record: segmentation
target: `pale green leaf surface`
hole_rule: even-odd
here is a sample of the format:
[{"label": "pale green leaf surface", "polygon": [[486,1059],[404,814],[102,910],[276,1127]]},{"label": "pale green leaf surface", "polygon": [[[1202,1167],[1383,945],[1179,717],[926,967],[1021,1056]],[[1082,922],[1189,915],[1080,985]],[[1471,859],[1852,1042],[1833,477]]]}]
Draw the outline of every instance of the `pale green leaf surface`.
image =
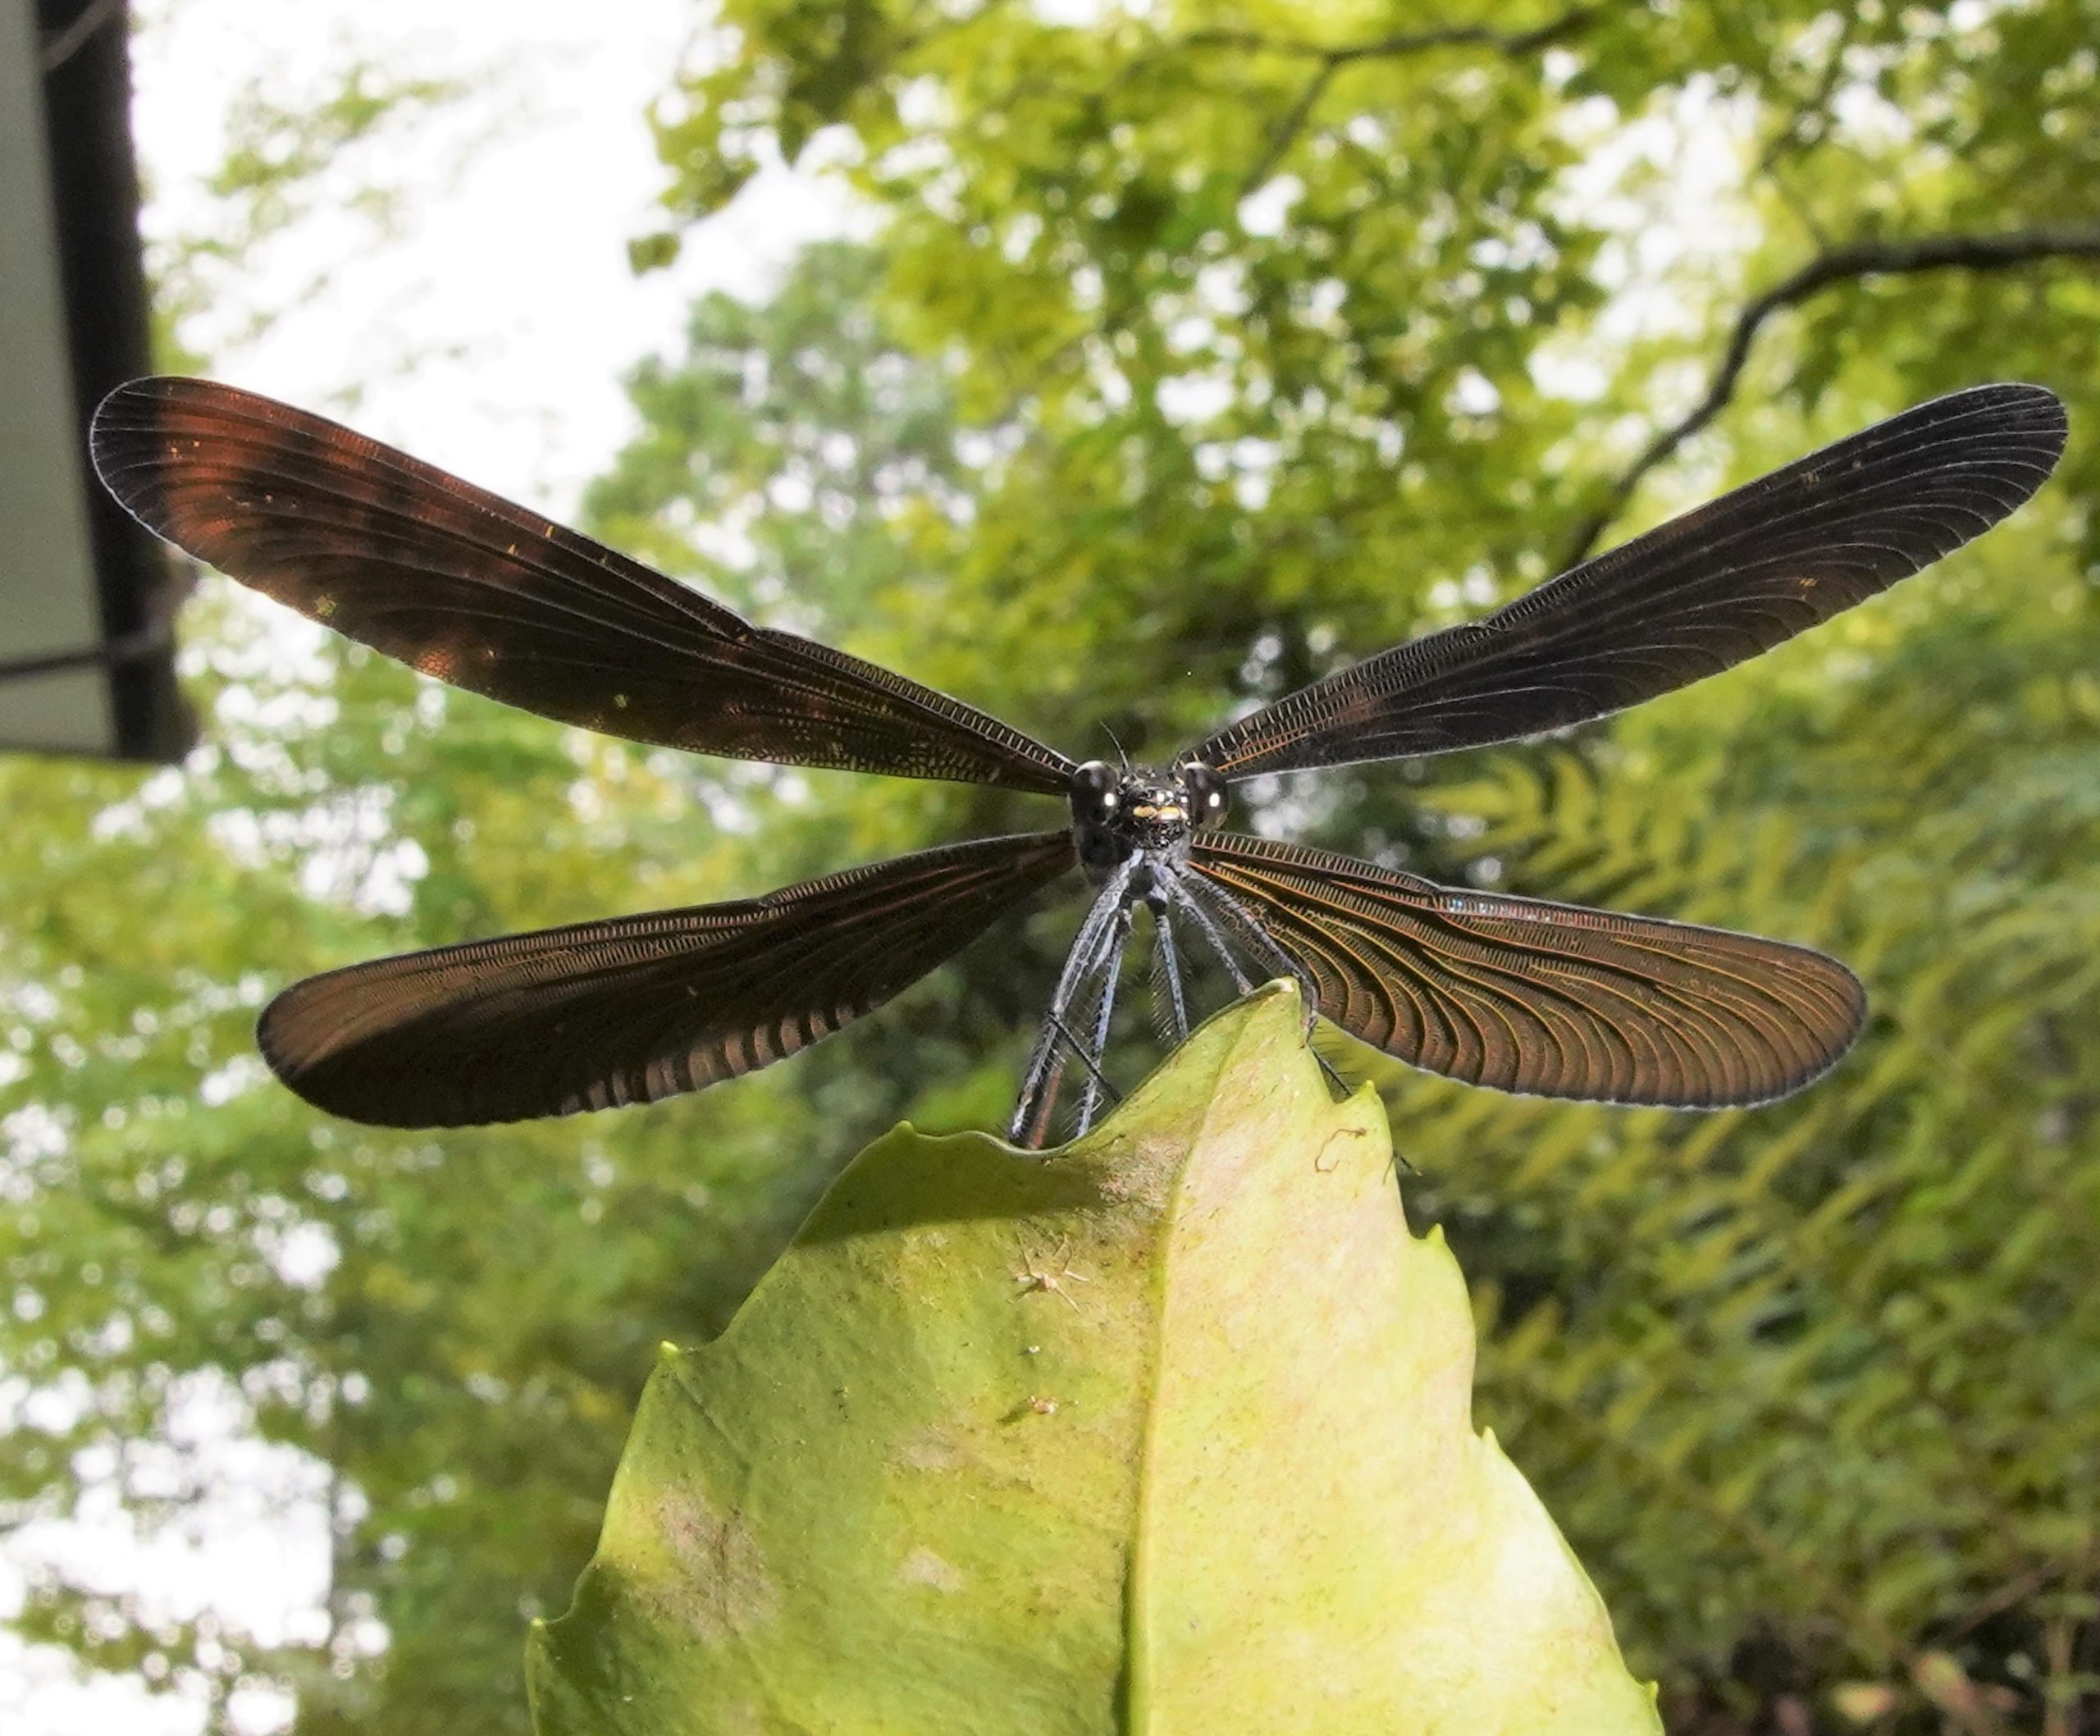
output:
[{"label": "pale green leaf surface", "polygon": [[850,1167],[724,1335],[696,1350],[665,1349],[614,1485],[603,1540],[569,1615],[535,1635],[531,1667],[543,1736],[606,1733],[1608,1733],[1658,1730],[1650,1695],[1626,1673],[1602,1605],[1521,1476],[1469,1419],[1474,1334],[1462,1277],[1440,1234],[1416,1240],[1404,1225],[1382,1110],[1368,1090],[1334,1104],[1303,1044],[1296,994],[1281,985],[1219,1016],[1094,1135],[1044,1161],[978,1135],[934,1138],[900,1128]]}]

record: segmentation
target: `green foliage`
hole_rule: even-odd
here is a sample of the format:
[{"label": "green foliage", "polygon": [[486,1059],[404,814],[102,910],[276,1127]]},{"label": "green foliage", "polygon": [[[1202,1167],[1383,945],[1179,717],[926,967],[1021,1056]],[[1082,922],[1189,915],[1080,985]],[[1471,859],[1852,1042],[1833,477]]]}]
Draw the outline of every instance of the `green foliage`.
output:
[{"label": "green foliage", "polygon": [[[698,1122],[678,1110],[490,1137],[390,1135],[326,1122],[273,1085],[254,1057],[251,1024],[262,999],[285,980],[383,949],[737,890],[689,821],[692,793],[631,756],[480,701],[434,692],[377,659],[289,652],[281,625],[214,591],[188,623],[212,665],[195,677],[213,742],[178,774],[16,761],[0,769],[12,821],[0,847],[10,900],[4,989],[10,1062],[0,1256],[8,1278],[5,1396],[15,1425],[0,1464],[0,1500],[14,1523],[91,1510],[114,1484],[147,1522],[179,1514],[208,1450],[139,1456],[126,1442],[195,1440],[199,1411],[228,1406],[270,1438],[313,1455],[331,1478],[336,1574],[322,1643],[259,1651],[213,1624],[163,1620],[46,1569],[34,1582],[22,1632],[219,1699],[249,1675],[286,1674],[301,1690],[304,1728],[447,1731],[523,1728],[517,1645],[527,1615],[560,1607],[596,1534],[603,1489],[655,1344],[718,1326],[819,1178],[780,1175],[764,1153],[819,1141],[820,1110],[767,1086]],[[384,1674],[372,1661],[375,1621],[385,1624]]]},{"label": "green foliage", "polygon": [[1598,1599],[1520,1476],[1468,1418],[1474,1332],[1463,1280],[1440,1236],[1409,1236],[1394,1186],[1390,1137],[1367,1090],[1336,1104],[1308,1052],[1296,990],[1281,984],[1220,1015],[1089,1137],[1043,1159],[976,1133],[937,1139],[900,1128],[851,1164],[722,1337],[691,1351],[665,1346],[615,1484],[605,1537],[571,1614],[536,1635],[532,1655],[538,1729],[591,1735],[758,1729],[936,1733],[1427,1732],[1658,1732],[1651,1696],[1627,1676]]},{"label": "green foliage", "polygon": [[[1609,768],[1509,769],[1451,801],[1489,822],[1479,843],[1564,893],[1759,925],[1819,939],[1860,966],[1875,992],[1874,1028],[1839,1075],[1787,1109],[1702,1123],[1650,1115],[1605,1130],[1593,1114],[1456,1104],[1428,1118],[1418,1161],[1445,1187],[1448,1209],[1496,1225],[1527,1196],[1539,1216],[1526,1240],[1454,1239],[1504,1270],[1484,1408],[1504,1422],[1521,1463],[1577,1504],[1565,1516],[1613,1590],[1653,1604],[1640,1629],[1714,1654],[1739,1638],[1751,1615],[1830,1644],[1879,1675],[1915,1674],[1929,1643],[2008,1587],[2072,1574],[2095,1529],[2094,1356],[2100,1315],[2082,1275],[2100,1196],[2084,1099],[2100,1063],[2090,1021],[2100,897],[2090,858],[2100,800],[2090,665],[2093,597],[2028,526],[1995,552],[2038,593],[2022,610],[1959,583],[1842,630],[1856,666],[1836,683],[1805,653],[1782,658],[1754,708],[1677,701],[1622,725]],[[1539,1296],[1538,1267],[1583,1277]],[[1721,720],[1730,725],[1725,758],[1704,738]]]},{"label": "green foliage", "polygon": [[[1021,8],[729,0],[718,58],[663,107],[679,224],[719,203],[769,149],[823,137],[882,220],[874,247],[813,251],[762,312],[715,298],[635,385],[644,432],[592,499],[598,528],[778,622],[838,639],[1080,752],[1169,752],[1227,710],[1544,578],[1714,374],[1742,306],[1835,248],[2029,231],[2066,244],[2023,266],[1844,275],[1760,324],[1719,418],[1642,477],[1606,541],[1901,404],[1980,377],[2039,379],[2070,401],[2073,445],[2045,496],[1974,550],[1779,655],[1550,747],[1328,774],[1251,793],[1254,821],[1431,873],[1760,930],[1828,947],[1861,970],[1876,1010],[1861,1049],[1795,1103],[1708,1119],[1520,1103],[1409,1076],[1338,1044],[1336,1060],[1388,1090],[1401,1149],[1481,1295],[1482,1409],[1596,1571],[1638,1673],[1661,1679],[1672,1729],[2030,1729],[2092,1703],[2099,1325],[2089,1301],[2100,705],[2100,450],[2089,196],[2100,149],[2091,3],[1503,7],[1158,3],[1064,25]],[[583,1560],[651,1347],[717,1330],[835,1163],[901,1114],[938,1129],[994,1125],[1070,915],[1052,907],[879,1016],[769,1076],[646,1112],[443,1139],[368,1132],[309,1117],[257,1071],[248,1026],[262,996],[301,973],[400,946],[743,893],[937,838],[1050,821],[1043,806],[966,789],[696,764],[574,737],[300,640],[214,592],[185,623],[212,745],[176,774],[23,762],[0,767],[4,1097],[0,1501],[11,1519],[80,1511],[116,1478],[147,1519],[186,1508],[134,1444],[179,1441],[189,1395],[217,1391],[331,1480],[336,1554],[328,1635],[269,1651],[146,1615],[48,1571],[20,1625],[107,1667],[294,1681],[304,1730],[521,1731],[518,1612],[559,1608]],[[1128,1080],[1153,1051],[1134,1032],[1114,1064]]]}]

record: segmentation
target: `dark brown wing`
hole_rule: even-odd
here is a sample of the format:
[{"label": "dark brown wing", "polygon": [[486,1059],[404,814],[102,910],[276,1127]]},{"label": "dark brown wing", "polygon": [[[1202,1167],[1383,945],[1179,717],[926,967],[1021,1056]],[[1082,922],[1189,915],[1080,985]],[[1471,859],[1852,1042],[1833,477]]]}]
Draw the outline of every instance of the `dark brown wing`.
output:
[{"label": "dark brown wing", "polygon": [[329,421],[216,381],[155,377],[120,386],[100,406],[90,439],[95,467],[113,495],[155,533],[278,601],[435,678],[556,720],[634,740],[737,758],[972,782],[1062,794],[1071,765],[1066,757],[969,706],[821,644],[755,626],[704,596],[573,532]]},{"label": "dark brown wing", "polygon": [[1232,777],[1436,752],[1542,733],[1618,710],[1732,666],[1883,590],[1976,537],[2022,504],[2048,475],[2063,450],[2067,423],[2061,404],[2042,387],[2014,384],[1978,386],[1920,405],[1783,468],[1557,577],[1483,619],[1433,633],[1340,670],[1221,730],[1188,755]]},{"label": "dark brown wing", "polygon": [[1509,1091],[1577,1099],[1701,1108],[1751,1104],[1789,1094],[1827,1071],[1853,1042],[1865,1016],[1865,991],[1843,966],[1808,949],[1722,930],[1505,896],[1470,893],[1348,858],[1250,838],[1204,833],[1192,847],[1193,866],[1237,901],[1312,976],[1323,1016],[1366,1042],[1426,1070]]},{"label": "dark brown wing", "polygon": [[966,945],[997,917],[1075,865],[1070,834],[1060,831],[977,841],[934,849],[792,886],[759,899],[597,921],[382,959],[308,979],[283,992],[263,1012],[259,1047],[280,1079],[316,1106],[356,1121],[402,1127],[499,1122],[651,1101],[745,1074],[802,1049],[884,1002]]}]

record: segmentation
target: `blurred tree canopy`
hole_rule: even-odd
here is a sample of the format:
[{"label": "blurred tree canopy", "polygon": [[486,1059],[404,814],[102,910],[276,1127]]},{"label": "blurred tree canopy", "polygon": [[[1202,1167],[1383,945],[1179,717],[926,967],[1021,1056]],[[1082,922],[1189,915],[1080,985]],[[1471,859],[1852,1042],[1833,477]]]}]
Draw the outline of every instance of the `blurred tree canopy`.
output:
[{"label": "blurred tree canopy", "polygon": [[[2087,1280],[2100,1234],[2100,10],[2088,1],[1523,6],[913,4],[888,0],[727,0],[657,111],[672,193],[659,260],[777,151],[851,177],[880,219],[872,242],[812,249],[765,308],[703,302],[684,347],[634,375],[643,432],[591,495],[591,528],[742,605],[952,690],[1075,752],[1169,753],[1229,709],[1493,603],[1739,478],[1934,392],[1988,377],[2042,381],[2071,404],[2072,449],[2043,496],[1974,550],[1724,679],[1554,742],[1255,787],[1253,822],[1436,875],[1778,934],[1847,958],[1874,998],[1868,1036],[1832,1078],[1783,1107],[1706,1117],[1520,1102],[1409,1075],[1338,1042],[1334,1058],[1386,1087],[1415,1215],[1445,1222],[1483,1315],[1479,1407],[1566,1528],[1677,1730],[2066,1731],[2100,1714],[2100,1295]],[[1039,803],[967,789],[694,762],[584,737],[427,684],[210,590],[185,625],[211,742],[178,773],[7,763],[4,924],[0,1514],[22,1528],[121,1499],[142,1526],[182,1518],[208,1478],[199,1418],[231,1412],[323,1469],[335,1560],[324,1622],[260,1639],[149,1610],[48,1562],[17,1625],[106,1667],[226,1699],[249,1678],[291,1683],[302,1731],[522,1731],[522,1615],[560,1606],[584,1558],[651,1343],[715,1329],[834,1167],[892,1119],[995,1125],[1071,913],[1054,903],[833,1044],[758,1079],[643,1112],[433,1138],[326,1122],[268,1081],[249,1035],[260,999],[298,975],[393,948],[729,895],[967,832],[1052,823]]]}]

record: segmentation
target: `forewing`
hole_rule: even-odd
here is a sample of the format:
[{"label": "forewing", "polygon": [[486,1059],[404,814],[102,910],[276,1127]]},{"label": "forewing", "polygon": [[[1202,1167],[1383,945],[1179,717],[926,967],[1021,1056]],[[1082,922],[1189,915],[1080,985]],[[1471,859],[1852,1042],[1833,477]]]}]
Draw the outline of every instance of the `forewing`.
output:
[{"label": "forewing", "polygon": [[1978,386],[1920,405],[1783,468],[1557,577],[1483,619],[1436,633],[1358,663],[1244,718],[1189,754],[1231,777],[1443,752],[1559,729],[1630,706],[1734,665],[1883,590],[1980,534],[2023,503],[2048,475],[2063,450],[2067,425],[2061,404],[2042,387],[2014,384]]},{"label": "forewing", "polygon": [[258,1031],[262,1052],[281,1080],[316,1106],[353,1120],[386,1126],[433,1126],[504,1122],[655,1100],[753,1071],[804,1048],[883,1003],[966,945],[998,916],[1075,865],[1070,834],[1063,830],[954,844],[799,884],[756,899],[592,922],[387,958],[308,979],[282,993],[265,1009]]},{"label": "forewing", "polygon": [[1706,1108],[1755,1103],[1790,1094],[1828,1070],[1855,1039],[1865,1015],[1865,991],[1845,967],[1814,951],[1728,931],[1517,898],[1467,893],[1345,857],[1253,838],[1205,833],[1191,849],[1194,867],[1229,894],[1305,968],[1317,989],[1320,1012],[1358,1038],[1420,1068],[1509,1091],[1568,1099]]},{"label": "forewing", "polygon": [[1071,766],[1065,756],[970,706],[879,667],[797,636],[757,628],[705,596],[583,536],[322,418],[210,381],[155,377],[120,386],[99,408],[90,440],[96,468],[113,495],[155,533],[276,601],[436,678],[556,720],[634,740],[736,758],[979,783],[1061,794]]}]

